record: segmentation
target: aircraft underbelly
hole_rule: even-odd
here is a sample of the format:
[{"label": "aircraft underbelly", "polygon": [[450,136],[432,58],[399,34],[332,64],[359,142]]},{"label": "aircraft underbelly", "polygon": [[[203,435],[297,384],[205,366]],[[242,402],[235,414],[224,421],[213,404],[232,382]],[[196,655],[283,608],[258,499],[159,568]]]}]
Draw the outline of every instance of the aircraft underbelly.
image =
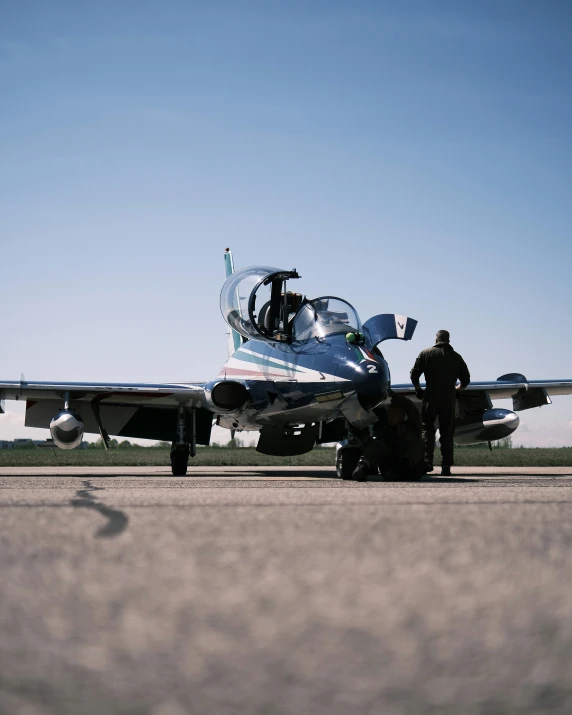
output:
[{"label": "aircraft underbelly", "polygon": [[257,395],[259,401],[239,414],[220,416],[219,423],[222,427],[249,430],[256,430],[271,424],[280,425],[294,423],[314,423],[331,420],[338,415],[340,406],[346,398],[333,381],[321,381],[317,383],[299,383],[293,380],[264,382],[264,392]]},{"label": "aircraft underbelly", "polygon": [[265,418],[265,422],[280,424],[295,422],[305,423],[322,421],[332,419],[334,414],[338,412],[342,399],[335,402],[331,402],[326,405],[318,403],[314,403],[306,406],[289,408],[284,410],[262,415],[260,416]]},{"label": "aircraft underbelly", "polygon": [[260,412],[260,417],[273,423],[282,424],[293,422],[316,422],[331,418],[332,414],[336,412],[344,398],[337,385],[331,380],[325,378],[317,382],[278,381],[274,382],[274,390],[277,397],[269,406]]}]

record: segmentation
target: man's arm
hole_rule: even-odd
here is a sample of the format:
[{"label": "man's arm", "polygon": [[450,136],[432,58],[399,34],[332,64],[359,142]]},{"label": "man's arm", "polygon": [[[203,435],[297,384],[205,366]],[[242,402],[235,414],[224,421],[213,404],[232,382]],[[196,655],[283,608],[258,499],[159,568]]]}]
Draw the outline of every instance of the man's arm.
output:
[{"label": "man's arm", "polygon": [[424,391],[421,389],[419,381],[421,376],[424,372],[425,368],[425,356],[422,351],[418,356],[412,369],[410,373],[410,377],[411,381],[415,388],[417,399],[423,399]]},{"label": "man's arm", "polygon": [[458,359],[459,364],[458,367],[458,377],[460,381],[460,385],[456,387],[459,390],[464,390],[470,383],[470,373],[466,364],[463,358],[459,354]]}]

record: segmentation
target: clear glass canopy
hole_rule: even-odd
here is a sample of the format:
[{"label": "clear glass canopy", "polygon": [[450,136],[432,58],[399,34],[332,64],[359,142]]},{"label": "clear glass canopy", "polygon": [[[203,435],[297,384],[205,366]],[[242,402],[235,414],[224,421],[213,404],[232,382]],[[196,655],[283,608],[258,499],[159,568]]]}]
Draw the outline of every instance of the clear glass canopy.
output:
[{"label": "clear glass canopy", "polygon": [[258,337],[258,332],[249,316],[249,303],[252,293],[261,282],[267,277],[278,272],[277,268],[262,266],[250,266],[237,271],[228,278],[222,288],[220,300],[220,306],[222,314],[228,324],[244,337],[249,338]]},{"label": "clear glass canopy", "polygon": [[331,296],[326,296],[304,302],[296,316],[293,323],[293,339],[297,341],[306,340],[315,337],[319,338],[335,334],[344,334],[348,332],[361,332],[361,322],[357,313],[351,305],[342,299]]},{"label": "clear glass canopy", "polygon": [[287,280],[298,277],[297,271],[288,271],[266,266],[255,266],[242,269],[232,274],[225,283],[221,292],[220,305],[223,316],[229,325],[246,338],[258,338],[263,337],[276,340],[286,339],[290,319],[302,300],[300,295],[287,292],[285,288]]},{"label": "clear glass canopy", "polygon": [[288,271],[266,266],[252,266],[240,270],[229,276],[221,291],[220,304],[222,314],[228,324],[241,335],[248,339],[255,338],[283,342],[301,341],[336,334],[361,331],[361,324],[358,314],[350,304],[338,297],[326,296],[308,301],[299,293],[286,290],[287,281],[299,277],[295,270]]}]

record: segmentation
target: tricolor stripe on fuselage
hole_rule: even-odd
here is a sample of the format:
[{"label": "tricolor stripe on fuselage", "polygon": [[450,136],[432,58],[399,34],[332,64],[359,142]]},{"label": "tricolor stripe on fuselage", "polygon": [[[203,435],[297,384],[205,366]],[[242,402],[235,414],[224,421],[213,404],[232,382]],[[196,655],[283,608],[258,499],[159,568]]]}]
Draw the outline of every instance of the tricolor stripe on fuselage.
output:
[{"label": "tricolor stripe on fuselage", "polygon": [[[333,382],[335,379],[334,375],[318,371],[272,356],[263,353],[246,347],[241,347],[231,356],[220,372],[219,378],[227,378],[234,377],[246,379],[275,380],[306,382]],[[256,346],[249,342],[252,348],[256,347],[264,349],[266,346],[260,344]]]}]

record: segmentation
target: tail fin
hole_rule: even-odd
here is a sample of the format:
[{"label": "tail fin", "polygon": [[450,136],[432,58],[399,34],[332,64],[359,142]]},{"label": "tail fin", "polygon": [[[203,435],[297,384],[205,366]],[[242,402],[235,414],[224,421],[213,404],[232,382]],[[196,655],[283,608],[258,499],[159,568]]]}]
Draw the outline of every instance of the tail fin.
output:
[{"label": "tail fin", "polygon": [[[243,339],[238,332],[231,328],[231,332],[227,335],[229,336],[228,343],[229,356],[233,354],[243,343]],[[226,248],[224,253],[225,269],[226,278],[227,278],[234,273],[234,265],[232,253],[230,249]]]},{"label": "tail fin", "polygon": [[232,253],[230,248],[226,248],[224,253],[225,269],[225,277],[227,278],[234,273],[234,265]]}]

